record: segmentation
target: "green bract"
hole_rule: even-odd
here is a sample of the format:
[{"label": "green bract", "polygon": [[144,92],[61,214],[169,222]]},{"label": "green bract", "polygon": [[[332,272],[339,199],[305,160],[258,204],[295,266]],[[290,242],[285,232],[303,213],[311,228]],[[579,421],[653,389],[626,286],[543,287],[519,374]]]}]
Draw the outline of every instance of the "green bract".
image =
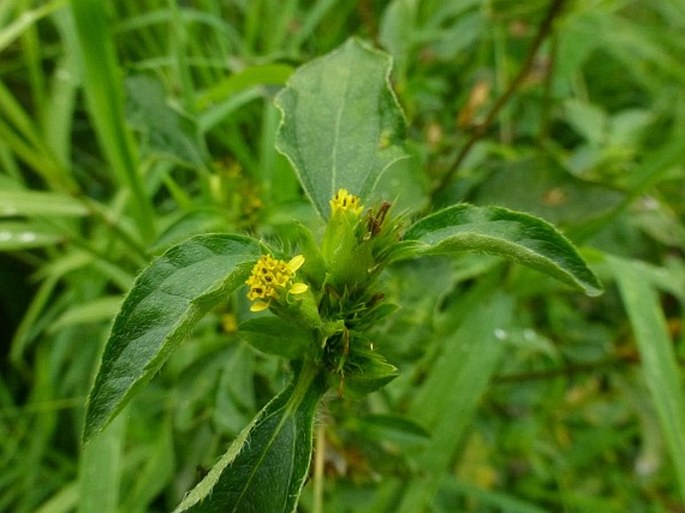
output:
[{"label": "green bract", "polygon": [[[548,223],[532,216],[500,208],[456,205],[420,219],[406,229],[386,201],[366,205],[381,174],[404,155],[401,146],[405,122],[388,82],[390,57],[352,39],[338,49],[296,71],[276,100],[284,116],[276,144],[292,163],[306,193],[326,224],[321,240],[301,226],[297,228],[297,254],[282,255],[250,237],[221,234],[199,235],[173,247],[141,273],[125,300],[114,323],[89,400],[84,437],[89,440],[105,427],[158,369],[203,315],[237,291],[248,296],[254,317],[239,320],[238,333],[257,350],[289,359],[295,372],[293,382],[271,401],[231,444],[226,453],[179,505],[176,512],[286,513],[295,511],[311,458],[313,423],[317,405],[329,387],[344,397],[362,397],[388,384],[399,372],[374,346],[370,333],[372,327],[395,312],[396,306],[386,301],[379,279],[390,263],[430,255],[456,255],[465,250],[501,256],[546,273],[594,296],[602,287],[569,241]],[[490,318],[506,323],[510,317],[509,300],[491,301],[485,297],[486,310],[469,323],[479,338],[472,344],[487,343],[487,366],[480,365],[480,353],[472,353],[464,364],[466,369],[489,369],[479,380],[483,388],[501,350],[493,346],[498,335],[483,320]],[[428,382],[436,394],[448,376],[439,364]],[[418,487],[415,494],[419,505],[424,493]],[[404,510],[415,511],[410,500]],[[474,405],[465,400],[464,409]]]}]

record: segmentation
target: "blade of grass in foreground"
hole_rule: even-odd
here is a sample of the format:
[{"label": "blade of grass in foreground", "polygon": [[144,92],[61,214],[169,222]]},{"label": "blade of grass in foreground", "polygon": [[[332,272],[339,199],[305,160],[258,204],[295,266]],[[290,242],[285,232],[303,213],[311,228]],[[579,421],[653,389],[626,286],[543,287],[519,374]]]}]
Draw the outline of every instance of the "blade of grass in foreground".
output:
[{"label": "blade of grass in foreground", "polygon": [[685,499],[685,398],[682,391],[682,383],[673,347],[657,292],[638,267],[632,262],[614,257],[610,257],[609,262],[618,284],[619,289],[634,332],[635,338],[641,357],[642,371],[648,388],[652,396],[666,444],[669,451],[682,498]]},{"label": "blade of grass in foreground", "polygon": [[470,300],[462,302],[464,308],[471,308],[456,332],[444,341],[445,349],[422,388],[414,398],[412,410],[413,417],[429,429],[432,437],[418,458],[424,473],[420,478],[413,479],[403,486],[403,496],[400,507],[395,510],[401,513],[411,513],[422,511],[433,502],[456,451],[467,432],[482,396],[485,392],[490,379],[506,347],[501,339],[510,322],[512,307],[512,298],[496,292],[494,295],[469,295]]}]

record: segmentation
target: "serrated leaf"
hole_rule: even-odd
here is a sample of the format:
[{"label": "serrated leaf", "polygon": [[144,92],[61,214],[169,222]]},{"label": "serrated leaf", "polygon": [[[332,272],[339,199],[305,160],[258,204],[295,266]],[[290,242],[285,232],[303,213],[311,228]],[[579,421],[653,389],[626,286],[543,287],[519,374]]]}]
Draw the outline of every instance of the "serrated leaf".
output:
[{"label": "serrated leaf", "polygon": [[159,369],[170,353],[205,313],[243,283],[260,253],[259,242],[246,237],[223,234],[207,234],[194,237],[170,249],[150,265],[136,280],[116,318],[102,358],[102,362],[89,398],[84,435],[86,441],[110,422],[143,384]]},{"label": "serrated leaf", "polygon": [[550,224],[534,216],[498,207],[482,207],[465,204],[460,204],[445,209],[423,218],[408,229],[404,236],[402,258],[410,255],[443,255],[466,251],[474,251],[506,257],[524,265],[545,273],[561,281],[584,290],[586,294],[593,296],[602,293],[601,285],[571,242]]},{"label": "serrated leaf", "polygon": [[238,436],[218,463],[212,468],[207,476],[191,491],[173,513],[290,513],[294,511],[309,467],[312,449],[312,437],[314,414],[319,400],[325,391],[324,380],[317,376],[316,369],[306,369],[299,373],[298,379],[272,400]]},{"label": "serrated leaf", "polygon": [[391,164],[405,155],[401,147],[405,132],[404,116],[390,87],[388,78],[392,59],[386,54],[375,50],[352,38],[334,51],[299,68],[290,78],[287,87],[276,97],[276,105],[281,110],[283,118],[277,136],[276,146],[291,162],[303,187],[321,216],[327,219],[330,212],[329,201],[340,187],[365,199],[370,194],[381,175]]}]

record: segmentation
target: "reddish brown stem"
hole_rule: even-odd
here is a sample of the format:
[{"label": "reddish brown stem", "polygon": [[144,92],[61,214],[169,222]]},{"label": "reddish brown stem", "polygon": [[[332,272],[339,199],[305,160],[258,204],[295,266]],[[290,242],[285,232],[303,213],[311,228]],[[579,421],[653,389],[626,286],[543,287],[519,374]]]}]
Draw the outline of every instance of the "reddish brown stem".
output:
[{"label": "reddish brown stem", "polygon": [[432,199],[451,182],[474,145],[484,136],[502,109],[508,102],[519,88],[532,69],[537,54],[542,44],[551,32],[554,20],[561,13],[566,0],[554,0],[540,25],[518,74],[514,78],[504,92],[494,103],[483,122],[474,127],[470,137],[461,149],[447,171],[432,189],[430,194]]}]

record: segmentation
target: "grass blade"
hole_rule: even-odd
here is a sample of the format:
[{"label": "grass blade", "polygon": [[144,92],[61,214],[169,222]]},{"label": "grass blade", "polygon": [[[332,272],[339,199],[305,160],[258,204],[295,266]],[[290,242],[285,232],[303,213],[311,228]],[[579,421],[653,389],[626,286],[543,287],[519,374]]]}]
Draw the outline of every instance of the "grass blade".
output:
[{"label": "grass blade", "polygon": [[84,84],[90,117],[96,129],[99,142],[110,164],[122,183],[130,189],[134,199],[133,211],[137,225],[144,240],[152,240],[155,230],[153,224],[152,208],[146,194],[142,179],[137,168],[137,159],[132,138],[125,124],[122,87],[118,78],[120,74],[105,12],[105,4],[97,0],[71,0],[71,8],[77,33]]},{"label": "grass blade", "polygon": [[657,292],[641,272],[639,267],[629,261],[615,257],[610,257],[609,261],[618,285],[622,299],[630,320],[641,357],[643,374],[648,388],[652,396],[666,444],[671,456],[682,498],[685,499],[685,399],[675,354]]},{"label": "grass blade", "polygon": [[431,503],[441,484],[444,473],[448,468],[466,432],[473,415],[506,346],[501,339],[510,321],[513,304],[511,298],[502,294],[495,294],[485,298],[473,296],[471,301],[465,301],[463,305],[479,305],[470,310],[469,314],[454,334],[445,341],[446,345],[443,355],[432,369],[429,378],[413,401],[412,416],[430,430],[431,439],[419,457],[421,467],[426,474],[404,487],[403,499],[398,511],[402,513],[413,513],[424,510],[425,506]]}]

